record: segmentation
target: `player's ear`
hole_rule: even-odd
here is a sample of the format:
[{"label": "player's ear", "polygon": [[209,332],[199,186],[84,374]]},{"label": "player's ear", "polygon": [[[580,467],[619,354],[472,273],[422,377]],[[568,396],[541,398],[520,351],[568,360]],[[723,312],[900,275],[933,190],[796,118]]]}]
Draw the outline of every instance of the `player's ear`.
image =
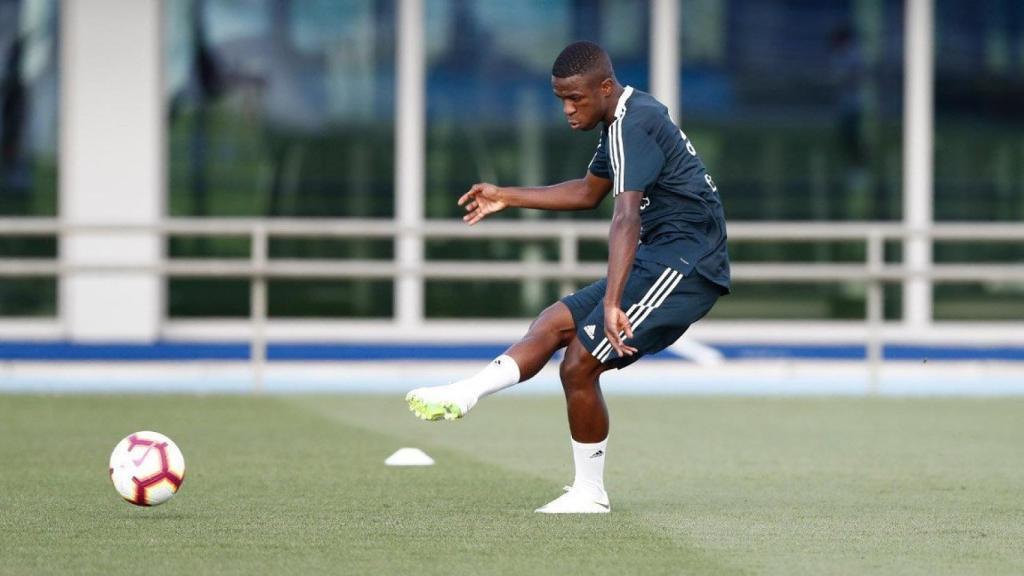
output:
[{"label": "player's ear", "polygon": [[611,95],[614,88],[615,82],[613,78],[608,77],[604,79],[601,83],[600,88],[603,96],[607,97]]}]

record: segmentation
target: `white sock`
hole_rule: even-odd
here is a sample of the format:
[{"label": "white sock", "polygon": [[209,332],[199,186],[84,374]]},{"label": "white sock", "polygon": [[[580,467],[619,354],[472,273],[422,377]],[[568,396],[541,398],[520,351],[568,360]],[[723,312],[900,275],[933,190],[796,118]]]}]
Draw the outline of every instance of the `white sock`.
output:
[{"label": "white sock", "polygon": [[572,440],[572,444],[575,467],[575,478],[573,488],[582,489],[599,495],[604,493],[603,475],[607,442],[607,437],[599,443],[582,443]]},{"label": "white sock", "polygon": [[480,398],[517,384],[520,379],[520,370],[514,359],[507,355],[501,355],[495,359],[486,367],[474,376],[457,382],[452,385],[470,398],[473,405]]}]

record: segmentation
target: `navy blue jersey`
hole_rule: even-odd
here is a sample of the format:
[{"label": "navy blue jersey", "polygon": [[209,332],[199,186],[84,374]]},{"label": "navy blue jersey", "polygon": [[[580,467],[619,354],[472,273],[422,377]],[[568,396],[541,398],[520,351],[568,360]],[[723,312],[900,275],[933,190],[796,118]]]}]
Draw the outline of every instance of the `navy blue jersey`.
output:
[{"label": "navy blue jersey", "polygon": [[726,228],[723,208],[715,185],[685,133],[674,124],[668,114],[667,108],[650,95],[627,86],[616,107],[615,120],[603,129],[598,147],[589,167],[590,173],[613,181],[613,197],[624,191],[642,191],[640,245],[635,256],[638,261],[655,262],[677,269],[688,276],[693,270],[710,281],[728,290],[730,286],[730,270],[726,242]]}]

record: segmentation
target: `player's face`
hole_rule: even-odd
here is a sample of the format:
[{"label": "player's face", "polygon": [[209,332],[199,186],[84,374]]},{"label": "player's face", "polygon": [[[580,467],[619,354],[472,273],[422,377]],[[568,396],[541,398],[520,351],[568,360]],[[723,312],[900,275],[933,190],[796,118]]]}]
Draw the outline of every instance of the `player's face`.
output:
[{"label": "player's face", "polygon": [[606,101],[610,90],[602,80],[592,75],[577,75],[566,78],[551,77],[554,94],[561,100],[564,113],[570,126],[574,130],[581,130],[586,131],[595,128],[604,118],[606,114]]}]

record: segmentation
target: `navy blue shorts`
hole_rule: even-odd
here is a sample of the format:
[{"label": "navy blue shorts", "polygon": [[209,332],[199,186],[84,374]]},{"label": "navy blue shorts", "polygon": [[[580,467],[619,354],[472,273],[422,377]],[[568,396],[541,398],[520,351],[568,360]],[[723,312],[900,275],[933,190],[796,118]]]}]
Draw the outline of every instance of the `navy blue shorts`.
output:
[{"label": "navy blue shorts", "polygon": [[678,271],[655,262],[634,262],[623,293],[621,307],[627,314],[634,336],[623,341],[639,350],[635,355],[620,358],[604,335],[604,309],[603,300],[608,279],[602,279],[562,299],[572,313],[578,339],[595,358],[616,368],[622,368],[638,360],[641,356],[658,352],[675,342],[692,324],[707,314],[725,290],[694,272],[687,277]]}]

